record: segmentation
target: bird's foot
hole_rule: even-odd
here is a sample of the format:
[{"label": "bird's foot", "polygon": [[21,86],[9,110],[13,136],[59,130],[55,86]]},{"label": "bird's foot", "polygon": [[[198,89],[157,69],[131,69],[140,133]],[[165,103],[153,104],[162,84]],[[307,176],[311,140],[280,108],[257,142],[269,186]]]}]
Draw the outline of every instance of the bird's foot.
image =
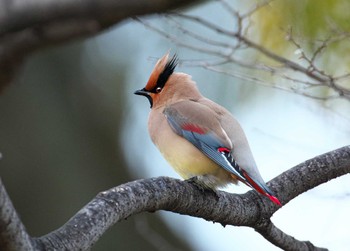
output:
[{"label": "bird's foot", "polygon": [[187,182],[193,185],[203,192],[208,192],[213,194],[217,197],[219,197],[219,196],[215,189],[209,186],[201,179],[197,176],[195,176],[185,180]]}]

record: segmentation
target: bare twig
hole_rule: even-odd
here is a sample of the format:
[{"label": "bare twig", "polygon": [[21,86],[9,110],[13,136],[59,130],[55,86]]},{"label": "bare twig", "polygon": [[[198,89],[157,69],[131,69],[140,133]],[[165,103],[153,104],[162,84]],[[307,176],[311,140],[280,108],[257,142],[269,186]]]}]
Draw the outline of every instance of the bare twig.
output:
[{"label": "bare twig", "polygon": [[327,82],[330,80],[321,75],[316,74],[313,72],[311,72],[306,68],[296,63],[276,54],[257,44],[245,37],[238,33],[234,32],[228,31],[210,22],[199,17],[196,17],[184,14],[177,13],[173,14],[180,17],[184,19],[190,20],[197,23],[207,27],[217,32],[237,39],[249,47],[254,49],[258,51],[268,57],[295,71],[304,73],[306,75],[320,82]]},{"label": "bare twig", "polygon": [[[217,0],[231,15],[237,25],[235,31],[226,29],[218,25],[211,22],[204,18],[181,13],[163,14],[178,31],[202,44],[192,43],[174,36],[144,20],[139,20],[147,27],[163,36],[179,46],[191,49],[191,50],[221,58],[228,64],[231,63],[247,69],[251,69],[270,73],[278,76],[293,83],[300,83],[302,89],[292,88],[288,86],[277,85],[277,88],[296,93],[308,97],[320,100],[325,100],[337,98],[344,98],[350,100],[350,89],[341,86],[338,81],[347,78],[350,74],[344,74],[340,76],[331,76],[317,66],[317,62],[329,45],[342,40],[349,36],[346,32],[338,32],[339,35],[330,37],[329,39],[316,41],[318,44],[311,56],[306,55],[302,47],[294,38],[291,31],[287,32],[287,37],[291,43],[295,46],[303,62],[299,63],[279,55],[256,43],[247,37],[245,32],[248,27],[245,22],[253,13],[270,4],[273,0],[259,2],[245,13],[241,15],[227,0]],[[263,62],[258,63],[250,61],[241,57],[236,57],[238,53],[243,52],[244,49],[252,49],[277,63],[279,65],[269,65]],[[216,32],[219,36],[212,38],[208,38],[197,32],[179,24],[174,17],[201,25],[212,32]],[[245,76],[237,71],[233,72],[227,72],[227,75],[234,76],[246,80],[250,79],[257,83],[267,86],[271,86],[271,84],[266,84],[266,80],[260,79],[257,77]],[[307,87],[314,88],[314,86],[323,87],[327,87],[331,94],[319,96],[306,92]],[[228,68],[226,70],[213,67],[210,62],[202,61],[197,64],[207,69],[224,73]],[[223,35],[232,40],[225,42],[219,38]],[[295,73],[299,73],[300,77],[294,77]]]},{"label": "bare twig", "polygon": [[137,18],[133,18],[138,21],[150,29],[154,31],[168,39],[172,41],[178,45],[183,47],[191,49],[195,51],[201,52],[212,55],[216,56],[221,57],[227,56],[227,53],[225,53],[217,49],[210,49],[207,47],[201,47],[184,42],[179,39],[178,38],[178,37],[171,35],[164,31],[152,25],[151,23],[141,19]]},{"label": "bare twig", "polygon": [[265,0],[263,1],[258,1],[250,10],[240,16],[242,16],[242,18],[248,18],[254,13],[260,9],[267,6],[268,5],[275,0]]},{"label": "bare twig", "polygon": [[[206,44],[220,47],[225,48],[231,48],[232,46],[233,45],[220,41],[214,40],[213,38],[209,38],[194,32],[184,27],[176,20],[170,15],[168,17],[167,15],[167,20],[170,21],[175,24],[176,29],[177,29],[183,33],[183,34],[187,35],[192,38],[196,39],[198,41],[203,42]],[[142,20],[138,19],[138,22],[139,20],[142,24]],[[150,26],[149,22],[147,27],[151,27]]]}]

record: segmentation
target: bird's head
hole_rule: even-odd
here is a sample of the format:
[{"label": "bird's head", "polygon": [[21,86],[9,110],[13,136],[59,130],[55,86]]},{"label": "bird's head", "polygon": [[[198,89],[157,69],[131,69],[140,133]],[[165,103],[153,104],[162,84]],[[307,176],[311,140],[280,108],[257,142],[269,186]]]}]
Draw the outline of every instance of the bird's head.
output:
[{"label": "bird's head", "polygon": [[170,77],[173,73],[177,65],[177,58],[176,53],[169,61],[169,52],[162,57],[162,58],[158,60],[155,66],[145,87],[141,90],[137,90],[134,94],[143,96],[147,97],[150,103],[152,109],[154,102],[158,99],[166,85]]}]

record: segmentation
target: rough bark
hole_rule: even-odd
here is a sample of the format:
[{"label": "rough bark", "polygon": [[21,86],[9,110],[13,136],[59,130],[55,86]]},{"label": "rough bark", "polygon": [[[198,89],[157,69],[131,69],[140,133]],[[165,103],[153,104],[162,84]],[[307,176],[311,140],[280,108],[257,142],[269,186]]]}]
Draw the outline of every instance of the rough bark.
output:
[{"label": "rough bark", "polygon": [[[114,224],[133,215],[143,212],[153,212],[159,210],[165,210],[201,218],[226,225],[243,226],[252,227],[269,241],[284,250],[327,250],[315,246],[310,242],[297,240],[275,227],[269,219],[276,211],[283,208],[275,205],[267,199],[254,192],[250,191],[243,195],[231,194],[224,192],[213,193],[208,191],[201,191],[195,186],[188,182],[166,177],[159,177],[130,182],[100,193],[65,224],[60,228],[44,236],[27,240],[27,245],[31,244],[39,250],[65,249],[70,250],[88,250],[100,237],[106,230]],[[308,160],[274,178],[268,184],[284,205],[297,196],[321,184],[350,172],[350,145]],[[24,227],[19,227],[16,235],[10,239],[12,247],[21,243],[22,236],[27,236]],[[0,246],[9,241],[7,229],[1,228],[0,239]],[[20,222],[17,215],[12,212],[0,216],[0,220],[10,214],[13,222]],[[2,203],[10,198],[0,198]],[[1,191],[1,195],[7,197],[6,193]],[[2,215],[7,211],[1,210]],[[14,210],[11,205],[10,210]]]},{"label": "rough bark", "polygon": [[34,250],[31,239],[27,232],[18,215],[2,183],[0,178],[0,250],[6,250],[10,251],[14,250],[19,251],[25,250],[29,251]]},{"label": "rough bark", "polygon": [[114,25],[127,18],[142,15],[160,12],[181,7],[198,2],[198,0],[149,0],[145,1],[139,0],[62,0],[58,1],[52,0],[30,0],[26,1],[20,0],[0,0],[0,90],[12,81],[15,74],[27,54],[37,49],[48,45],[92,35],[104,30],[112,25]]},{"label": "rough bark", "polygon": [[[60,228],[42,237],[34,238],[28,235],[10,200],[0,179],[0,244],[1,250],[52,250],[56,249],[77,250],[88,250],[101,236],[111,226],[121,220],[142,212],[153,212],[157,210],[165,210],[201,218],[226,225],[245,226],[252,227],[269,241],[285,250],[325,250],[316,247],[309,242],[299,241],[281,231],[269,220],[273,213],[281,208],[252,191],[242,195],[229,194],[224,192],[213,193],[201,191],[189,183],[165,177],[130,182],[100,193],[65,224]],[[63,0],[59,1],[51,0],[0,0],[0,89],[12,81],[16,72],[25,56],[36,49],[52,44],[95,34],[129,17],[164,11],[197,1],[173,0],[151,0],[147,1],[133,0]],[[330,180],[350,172],[350,145],[311,159],[283,173],[271,181],[269,185],[284,204],[306,191]]]}]

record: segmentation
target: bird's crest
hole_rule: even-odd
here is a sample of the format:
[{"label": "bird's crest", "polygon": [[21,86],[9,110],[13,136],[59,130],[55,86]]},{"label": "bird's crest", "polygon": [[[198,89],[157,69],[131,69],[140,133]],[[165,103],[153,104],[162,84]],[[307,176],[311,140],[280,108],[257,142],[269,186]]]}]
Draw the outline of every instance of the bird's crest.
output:
[{"label": "bird's crest", "polygon": [[145,87],[145,91],[146,90],[150,92],[157,93],[162,89],[173,72],[177,65],[177,58],[176,53],[169,61],[169,53],[167,53],[160,59],[157,62]]}]

